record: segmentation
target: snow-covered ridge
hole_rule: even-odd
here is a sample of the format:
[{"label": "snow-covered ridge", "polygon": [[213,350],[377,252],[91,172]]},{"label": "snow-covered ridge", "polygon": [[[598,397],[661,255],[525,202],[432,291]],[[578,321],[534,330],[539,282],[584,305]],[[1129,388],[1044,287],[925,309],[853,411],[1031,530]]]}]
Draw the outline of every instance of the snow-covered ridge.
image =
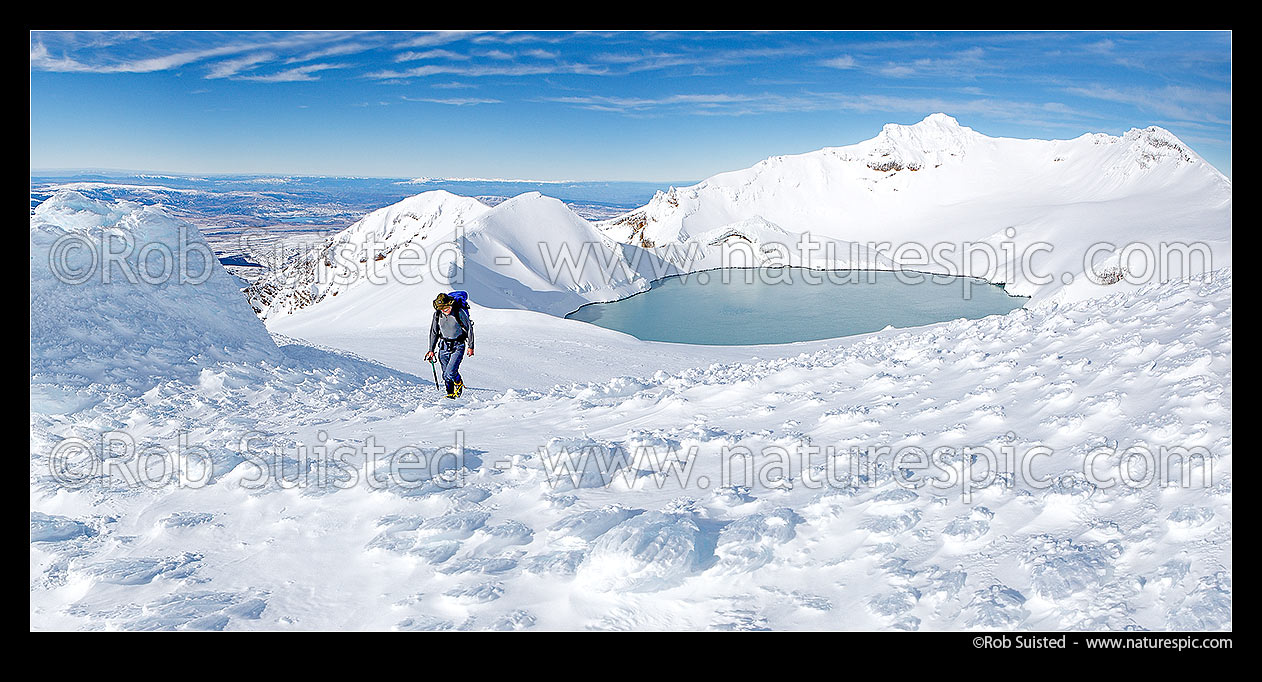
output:
[{"label": "snow-covered ridge", "polygon": [[429,313],[428,303],[438,292],[456,288],[467,290],[474,305],[533,310],[561,316],[590,302],[616,300],[647,289],[652,280],[679,271],[662,258],[637,247],[619,243],[605,235],[558,200],[531,191],[490,207],[474,199],[432,190],[374,212],[328,240],[320,248],[283,265],[245,290],[258,315],[269,320],[317,306],[337,308],[339,320],[348,316],[374,326],[409,325]]},{"label": "snow-covered ridge", "polygon": [[432,245],[448,240],[462,227],[491,209],[475,199],[439,190],[418,195],[372,212],[341,232],[327,239],[319,248],[299,254],[295,260],[285,263],[274,260],[268,264],[277,270],[246,288],[245,293],[256,313],[265,318],[280,313],[289,313],[338,295],[354,284],[366,281],[371,273],[381,269],[379,262],[390,258],[398,251],[412,247],[412,251],[433,252]]}]

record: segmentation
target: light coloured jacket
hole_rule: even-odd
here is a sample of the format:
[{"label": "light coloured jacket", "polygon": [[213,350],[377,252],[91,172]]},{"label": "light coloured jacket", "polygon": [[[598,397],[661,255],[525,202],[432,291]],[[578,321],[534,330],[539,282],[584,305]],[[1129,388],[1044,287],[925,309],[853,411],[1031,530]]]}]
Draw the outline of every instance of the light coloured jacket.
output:
[{"label": "light coloured jacket", "polygon": [[[468,311],[462,308],[453,308],[452,315],[463,333],[456,339],[463,338],[467,348],[471,350],[474,348],[474,340],[473,325]],[[440,328],[440,319],[443,313],[435,309],[431,325],[429,340],[429,351],[435,351],[439,338],[443,338]]]}]

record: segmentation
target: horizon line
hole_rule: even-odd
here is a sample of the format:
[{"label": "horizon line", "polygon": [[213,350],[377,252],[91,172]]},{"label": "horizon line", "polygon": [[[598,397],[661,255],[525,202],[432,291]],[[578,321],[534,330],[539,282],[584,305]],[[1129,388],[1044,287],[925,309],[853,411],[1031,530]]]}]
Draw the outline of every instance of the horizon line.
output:
[{"label": "horizon line", "polygon": [[[194,180],[199,177],[273,177],[396,180],[403,184],[419,184],[449,182],[471,182],[526,184],[566,184],[614,182],[684,186],[678,182],[666,180],[572,179],[551,180],[547,179],[494,178],[469,177],[453,178],[418,176],[311,173],[226,171],[206,172],[171,171],[163,170],[91,167],[54,167],[50,168],[28,168],[30,178],[41,174],[55,176],[62,173],[111,173],[138,176],[144,175],[167,176]],[[700,180],[688,180],[689,184],[696,184]]]}]

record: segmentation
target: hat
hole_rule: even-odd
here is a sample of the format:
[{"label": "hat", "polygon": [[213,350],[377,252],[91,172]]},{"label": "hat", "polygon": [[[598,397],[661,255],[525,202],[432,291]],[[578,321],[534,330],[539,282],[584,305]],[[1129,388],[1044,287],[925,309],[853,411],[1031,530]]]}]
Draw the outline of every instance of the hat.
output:
[{"label": "hat", "polygon": [[453,305],[456,300],[444,293],[440,293],[434,301],[433,303],[435,310],[439,310],[445,307]]}]

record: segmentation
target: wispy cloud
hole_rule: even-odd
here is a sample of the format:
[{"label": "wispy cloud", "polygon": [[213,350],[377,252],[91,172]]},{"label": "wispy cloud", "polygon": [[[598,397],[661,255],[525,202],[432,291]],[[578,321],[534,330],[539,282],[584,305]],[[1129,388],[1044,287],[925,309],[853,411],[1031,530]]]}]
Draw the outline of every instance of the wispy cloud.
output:
[{"label": "wispy cloud", "polygon": [[696,115],[721,115],[736,116],[762,112],[785,111],[801,105],[801,101],[773,94],[685,93],[659,97],[628,97],[605,95],[588,95],[547,98],[546,101],[569,105],[588,110],[617,113],[630,116],[642,116],[647,114],[671,111]]},{"label": "wispy cloud", "polygon": [[638,53],[628,52],[610,53],[608,52],[594,55],[593,59],[603,63],[616,65],[628,71],[636,71],[653,70],[686,64],[693,63],[686,54],[676,52],[643,51]]},{"label": "wispy cloud", "polygon": [[1167,86],[1159,88],[1121,88],[1098,83],[1087,86],[1066,87],[1064,91],[1080,96],[1133,106],[1141,110],[1182,121],[1220,125],[1230,125],[1230,120],[1213,112],[1223,112],[1224,116],[1229,116],[1232,100],[1230,91],[1214,91],[1182,86]]},{"label": "wispy cloud", "polygon": [[[190,39],[181,34],[176,34],[180,39],[157,45],[149,45],[155,34],[137,34],[46,32],[32,34],[30,53],[30,68],[34,71],[85,73],[151,73],[173,70],[199,63],[208,63],[206,78],[215,79],[230,78],[239,73],[250,70],[267,61],[275,59],[285,50],[306,49],[330,42],[329,34],[307,33],[257,34],[248,32],[242,36],[229,36],[224,44],[196,49],[174,49],[164,54],[130,57],[117,55],[141,50],[151,52],[182,43],[214,41],[215,37],[196,34]],[[46,44],[46,38],[56,38],[62,53],[55,56]],[[349,49],[347,45],[325,47],[324,52]],[[313,56],[309,54],[299,60],[308,62]],[[71,56],[76,52],[82,52],[82,56]]]},{"label": "wispy cloud", "polygon": [[299,82],[320,80],[314,74],[325,70],[345,68],[345,65],[337,64],[321,63],[297,67],[270,74],[255,74],[240,76],[240,80],[245,80],[261,82]]},{"label": "wispy cloud", "polygon": [[694,94],[677,94],[660,97],[626,97],[603,95],[586,95],[548,98],[549,101],[594,111],[613,113],[636,118],[674,114],[705,116],[740,116],[827,111],[869,113],[878,112],[890,115],[911,115],[919,117],[935,112],[944,112],[953,115],[974,115],[993,120],[1011,121],[1037,118],[1056,121],[1058,126],[1069,127],[1075,122],[1080,125],[1091,116],[1060,102],[1035,102],[983,96],[953,97],[919,97],[828,91],[806,91],[794,94],[766,92],[755,94],[716,93]]},{"label": "wispy cloud", "polygon": [[440,31],[412,37],[398,42],[394,47],[405,48],[431,47],[474,38],[482,32],[476,31]]},{"label": "wispy cloud", "polygon": [[56,72],[101,73],[148,73],[169,70],[216,57],[241,53],[254,48],[238,45],[174,53],[160,56],[128,60],[97,63],[82,61],[69,56],[53,56],[42,42],[38,40],[32,43],[30,51],[30,66],[32,70]]},{"label": "wispy cloud", "polygon": [[274,60],[276,55],[269,53],[259,53],[234,59],[221,61],[213,65],[205,77],[209,79],[230,78],[236,76],[242,72],[255,68],[260,64]]},{"label": "wispy cloud", "polygon": [[472,58],[468,55],[459,53],[444,49],[432,49],[419,52],[413,51],[402,52],[394,57],[394,61],[398,63],[431,59],[462,60],[468,60]]},{"label": "wispy cloud", "polygon": [[893,78],[906,78],[916,75],[916,70],[912,67],[907,65],[889,64],[876,70],[881,75]]},{"label": "wispy cloud", "polygon": [[992,74],[998,71],[997,67],[985,61],[986,51],[980,47],[973,47],[944,57],[924,57],[905,62],[891,62],[877,68],[876,71],[881,75],[894,78],[930,77],[939,78],[972,78],[981,75]]},{"label": "wispy cloud", "polygon": [[401,99],[411,102],[431,103],[455,106],[468,106],[486,104],[497,104],[502,103],[501,100],[486,98],[421,98],[405,96]]},{"label": "wispy cloud", "polygon": [[477,77],[500,76],[518,77],[557,74],[571,74],[602,75],[608,72],[607,67],[583,63],[557,63],[555,64],[524,64],[480,65],[430,64],[400,71],[396,70],[379,71],[365,74],[365,78],[382,80],[387,79],[402,79],[424,77],[439,75],[451,75],[459,77]]},{"label": "wispy cloud", "polygon": [[618,66],[619,70],[610,73],[627,74],[684,67],[694,70],[704,70],[745,65],[757,62],[811,55],[811,48],[807,46],[783,46],[721,49],[698,49],[669,51],[653,50],[606,52],[593,56],[594,60]]},{"label": "wispy cloud", "polygon": [[526,50],[518,53],[509,52],[501,49],[484,50],[473,53],[463,53],[441,48],[436,48],[423,51],[409,51],[397,54],[392,61],[396,63],[427,60],[440,60],[469,62],[476,59],[487,60],[498,63],[515,62],[520,59],[541,60],[555,61],[560,57],[560,53],[539,49]]},{"label": "wispy cloud", "polygon": [[382,47],[378,42],[367,42],[357,41],[344,43],[317,50],[289,59],[289,63],[298,63],[317,60],[332,57],[363,53]]},{"label": "wispy cloud", "polygon": [[820,64],[829,68],[842,69],[854,69],[857,65],[856,60],[851,56],[845,55],[821,61]]},{"label": "wispy cloud", "polygon": [[528,43],[559,44],[578,38],[599,38],[603,36],[611,36],[616,34],[607,33],[576,32],[572,33],[558,32],[546,32],[540,33],[522,32],[493,31],[479,34],[471,38],[471,42],[478,44],[489,44],[518,45]]},{"label": "wispy cloud", "polygon": [[1106,54],[1112,52],[1116,44],[1112,39],[1103,39],[1083,46],[1086,51],[1095,53]]}]

